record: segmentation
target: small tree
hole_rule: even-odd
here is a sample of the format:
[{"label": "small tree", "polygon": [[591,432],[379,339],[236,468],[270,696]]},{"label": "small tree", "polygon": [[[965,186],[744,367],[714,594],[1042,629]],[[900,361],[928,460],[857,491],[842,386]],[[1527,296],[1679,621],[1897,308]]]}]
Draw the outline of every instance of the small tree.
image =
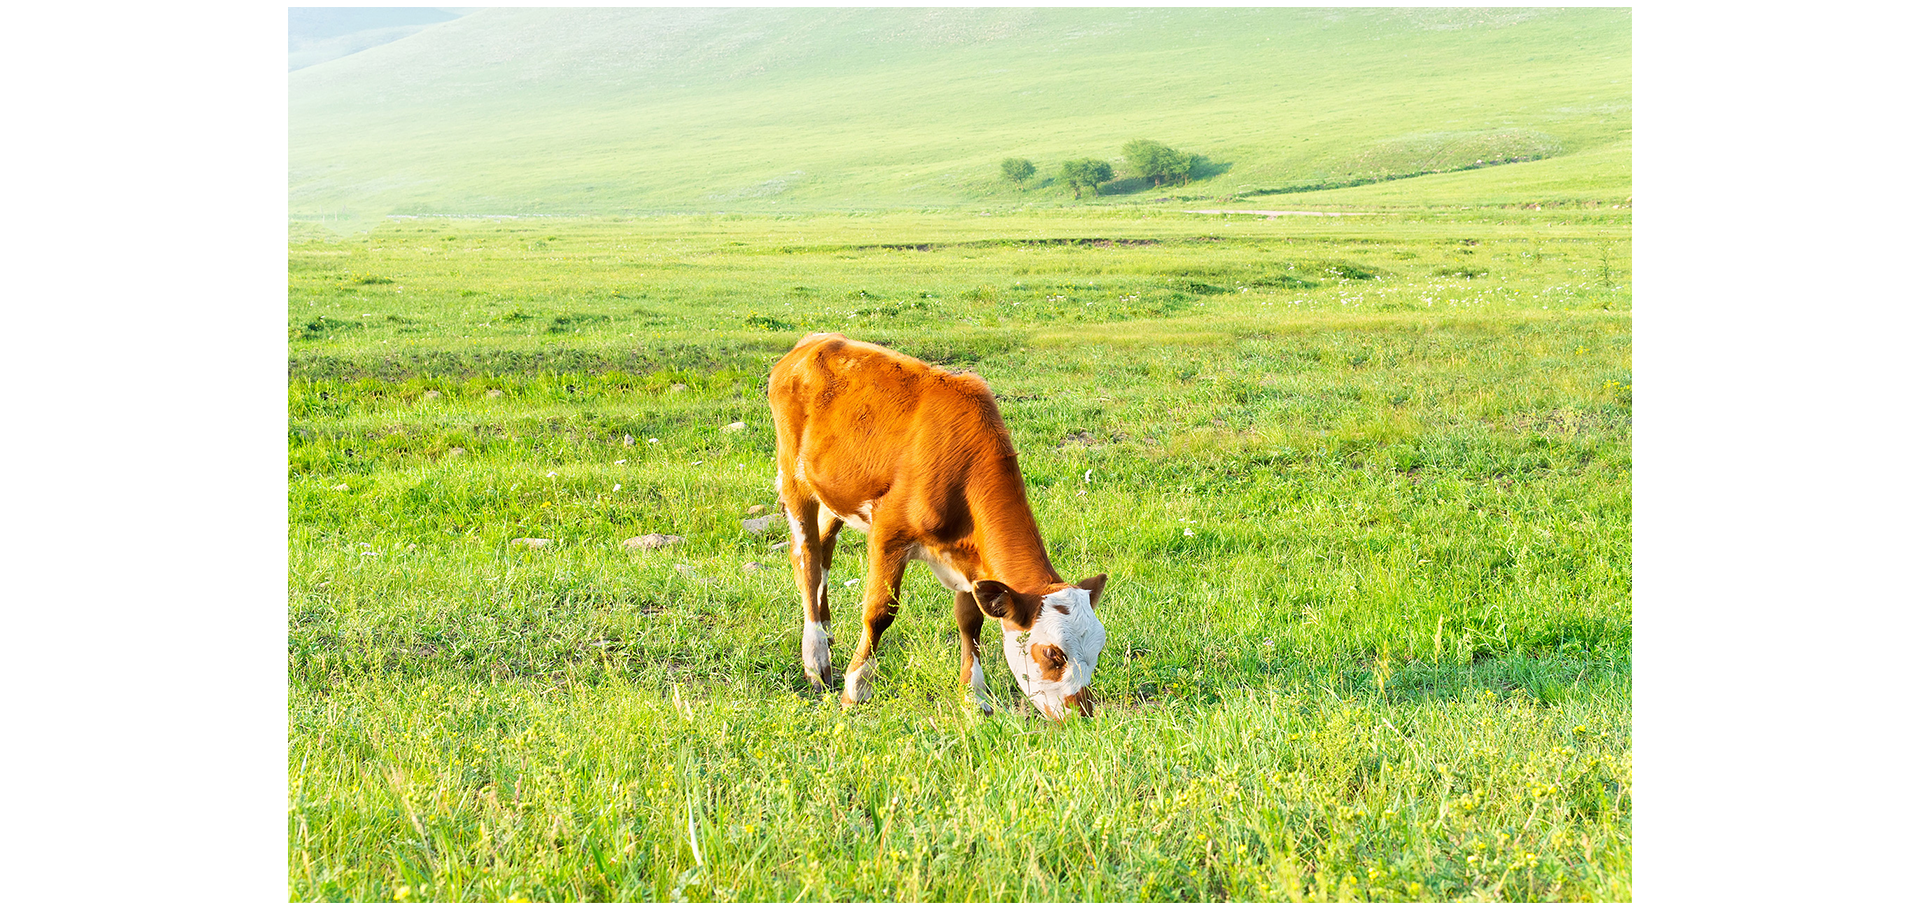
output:
[{"label": "small tree", "polygon": [[1033,176],[1036,172],[1036,166],[1028,159],[1011,157],[1001,161],[1001,169],[1004,177],[1013,183],[1022,183]]},{"label": "small tree", "polygon": [[1099,184],[1111,180],[1113,176],[1113,169],[1109,163],[1095,159],[1082,159],[1066,161],[1062,167],[1062,180],[1074,188],[1075,198],[1080,198],[1083,188],[1091,189],[1096,196],[1099,194]]},{"label": "small tree", "polygon": [[1188,182],[1199,160],[1199,156],[1178,151],[1160,142],[1143,139],[1137,139],[1124,144],[1122,151],[1127,161],[1140,176],[1152,179],[1156,187],[1169,180],[1177,180],[1183,185]]}]

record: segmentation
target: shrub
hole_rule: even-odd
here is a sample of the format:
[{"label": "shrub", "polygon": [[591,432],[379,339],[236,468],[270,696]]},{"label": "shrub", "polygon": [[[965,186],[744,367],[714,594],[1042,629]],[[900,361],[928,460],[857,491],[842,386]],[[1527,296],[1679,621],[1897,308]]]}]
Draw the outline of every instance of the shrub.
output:
[{"label": "shrub", "polygon": [[1075,198],[1079,198],[1083,188],[1091,189],[1095,195],[1099,195],[1099,184],[1113,179],[1113,169],[1107,162],[1094,159],[1080,159],[1065,162],[1062,167],[1062,180],[1074,189]]},{"label": "shrub", "polygon": [[1150,178],[1157,188],[1164,181],[1176,180],[1183,185],[1189,182],[1200,156],[1178,151],[1160,142],[1143,139],[1137,139],[1124,144],[1122,151],[1128,162],[1141,177]]}]

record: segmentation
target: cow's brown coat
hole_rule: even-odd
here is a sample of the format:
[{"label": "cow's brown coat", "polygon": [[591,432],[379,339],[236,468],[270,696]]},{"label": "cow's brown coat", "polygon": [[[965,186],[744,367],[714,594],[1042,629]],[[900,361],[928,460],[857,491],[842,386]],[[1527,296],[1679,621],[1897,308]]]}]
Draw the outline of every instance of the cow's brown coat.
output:
[{"label": "cow's brown coat", "polygon": [[[962,632],[961,677],[968,679],[978,655],[983,616],[998,617],[1007,628],[1031,628],[1045,595],[1068,586],[1049,561],[1027,498],[1010,437],[988,386],[976,376],[949,372],[896,352],[833,334],[814,334],[802,339],[772,370],[768,391],[777,438],[778,491],[795,535],[791,556],[806,620],[824,627],[831,617],[823,581],[845,516],[859,515],[869,523],[869,571],[864,594],[863,633],[848,666],[847,702],[866,699],[864,672],[879,638],[897,614],[899,586],[906,562],[914,557],[943,564],[973,588],[956,592],[955,619]],[[817,689],[829,681],[810,664],[806,671]],[[1068,704],[1091,710],[1084,690]],[[1098,591],[1103,575],[1078,585]]]}]

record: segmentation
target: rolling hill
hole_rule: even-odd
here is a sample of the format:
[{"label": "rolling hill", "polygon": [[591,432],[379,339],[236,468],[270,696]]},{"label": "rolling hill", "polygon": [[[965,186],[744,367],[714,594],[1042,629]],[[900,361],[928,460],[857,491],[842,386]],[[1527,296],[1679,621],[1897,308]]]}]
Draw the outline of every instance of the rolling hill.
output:
[{"label": "rolling hill", "polygon": [[[293,217],[376,217],[387,214],[600,214],[799,211],[1239,200],[1384,206],[1618,203],[1631,195],[1631,13],[1625,9],[806,9],[485,9],[289,73],[289,206]],[[1187,186],[1155,188],[1128,175],[1120,146],[1144,136],[1205,157],[1204,177]],[[1113,161],[1117,178],[1099,198],[1078,202],[1056,177],[1061,161],[1089,156]],[[1000,178],[999,162],[1010,155],[1032,159],[1041,173],[1021,187]]]},{"label": "rolling hill", "polygon": [[451,20],[471,10],[458,8],[389,7],[289,7],[288,12],[288,70],[295,70],[341,57],[408,36],[430,25]]}]

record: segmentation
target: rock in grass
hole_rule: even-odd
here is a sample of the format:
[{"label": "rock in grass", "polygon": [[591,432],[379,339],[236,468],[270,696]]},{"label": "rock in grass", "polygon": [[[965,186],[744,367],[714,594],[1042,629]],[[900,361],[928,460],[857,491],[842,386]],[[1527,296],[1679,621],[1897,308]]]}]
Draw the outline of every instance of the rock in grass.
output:
[{"label": "rock in grass", "polygon": [[743,572],[748,573],[752,573],[767,570],[768,566],[756,561],[746,563],[743,567]]},{"label": "rock in grass", "polygon": [[351,489],[349,485],[345,483],[341,483],[332,487],[333,490],[340,491],[348,491]]},{"label": "rock in grass", "polygon": [[499,389],[489,389],[485,396],[489,398],[498,398],[503,396],[504,392]]},{"label": "rock in grass", "polygon": [[442,396],[440,392],[436,390],[428,390],[423,394],[422,399],[425,400],[434,400],[438,399]]},{"label": "rock in grass", "polygon": [[448,456],[463,456],[467,451],[462,447],[455,446],[450,448],[448,451]]},{"label": "rock in grass", "polygon": [[631,447],[635,445],[636,441],[635,437],[630,434],[623,435],[622,446]]},{"label": "rock in grass", "polygon": [[772,524],[773,516],[756,518],[748,518],[741,521],[743,530],[749,533],[765,533]]},{"label": "rock in grass", "polygon": [[688,386],[681,383],[676,383],[671,386],[670,390],[674,392],[683,392],[688,390]]},{"label": "rock in grass", "polygon": [[553,545],[553,539],[530,537],[520,537],[509,540],[509,545],[534,549],[546,548]]},{"label": "rock in grass", "polygon": [[722,428],[722,432],[731,433],[742,431],[746,428],[746,423],[737,421],[727,425]]},{"label": "rock in grass", "polygon": [[684,537],[654,533],[629,538],[622,542],[622,547],[629,550],[651,550],[663,548],[684,542]]},{"label": "rock in grass", "polygon": [[753,505],[747,509],[746,513],[750,516],[759,514],[765,511],[766,509],[764,505]]},{"label": "rock in grass", "polygon": [[792,545],[791,540],[789,540],[773,544],[770,547],[770,551],[778,551],[789,548]]}]

